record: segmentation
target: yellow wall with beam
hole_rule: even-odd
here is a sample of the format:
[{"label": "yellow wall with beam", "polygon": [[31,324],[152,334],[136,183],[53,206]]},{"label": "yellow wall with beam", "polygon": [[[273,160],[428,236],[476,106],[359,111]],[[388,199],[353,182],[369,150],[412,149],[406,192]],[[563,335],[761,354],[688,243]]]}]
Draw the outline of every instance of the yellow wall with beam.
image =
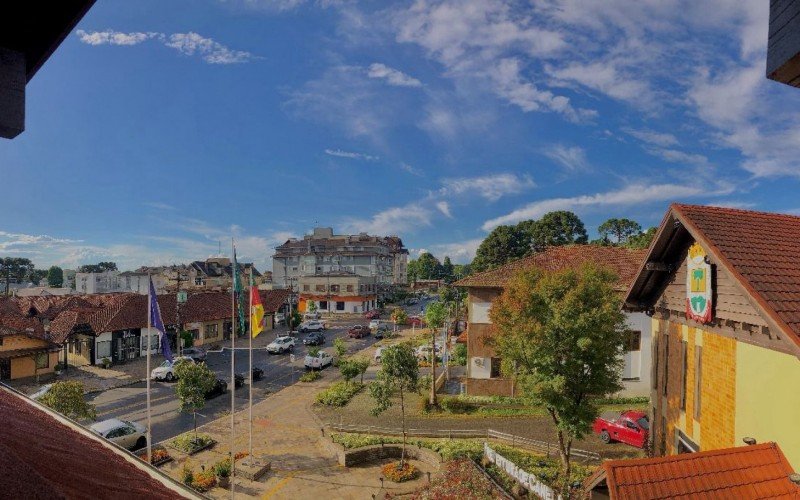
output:
[{"label": "yellow wall with beam", "polygon": [[800,399],[800,391],[797,386],[800,381],[800,360],[793,356],[751,345],[738,342],[736,353],[736,399],[735,442],[737,446],[742,444],[742,437],[754,437],[758,442],[773,441],[777,443],[795,470],[800,472]]}]

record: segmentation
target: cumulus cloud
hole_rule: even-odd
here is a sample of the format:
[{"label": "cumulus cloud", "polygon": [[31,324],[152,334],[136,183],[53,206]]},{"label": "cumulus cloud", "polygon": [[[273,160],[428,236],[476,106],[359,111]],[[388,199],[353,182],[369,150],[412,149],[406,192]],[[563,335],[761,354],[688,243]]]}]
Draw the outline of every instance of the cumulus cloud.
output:
[{"label": "cumulus cloud", "polygon": [[249,52],[232,49],[210,38],[204,37],[194,32],[168,34],[153,32],[137,32],[125,33],[112,30],[89,32],[79,29],[76,33],[81,42],[91,45],[113,45],[126,46],[137,45],[149,40],[155,40],[170,48],[190,56],[196,55],[209,64],[232,64],[249,62],[257,57]]},{"label": "cumulus cloud", "polygon": [[385,80],[390,85],[404,87],[421,87],[422,83],[417,79],[410,76],[400,71],[380,63],[374,63],[369,66],[367,74],[369,78],[380,79]]},{"label": "cumulus cloud", "polygon": [[355,232],[365,232],[371,234],[383,235],[389,232],[396,234],[414,230],[421,226],[431,226],[432,211],[418,203],[411,203],[400,207],[392,207],[381,211],[368,218],[349,218],[344,220],[342,225],[346,231]]}]

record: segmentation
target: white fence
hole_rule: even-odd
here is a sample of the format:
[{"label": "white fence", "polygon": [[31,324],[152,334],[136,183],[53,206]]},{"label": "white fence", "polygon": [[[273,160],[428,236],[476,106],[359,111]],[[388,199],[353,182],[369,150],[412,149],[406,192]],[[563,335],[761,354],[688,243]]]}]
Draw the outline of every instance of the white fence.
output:
[{"label": "white fence", "polygon": [[547,485],[541,482],[536,476],[525,471],[509,460],[498,453],[489,446],[488,443],[484,443],[484,454],[490,462],[495,464],[509,475],[518,481],[527,491],[535,494],[545,500],[560,500],[563,498]]}]

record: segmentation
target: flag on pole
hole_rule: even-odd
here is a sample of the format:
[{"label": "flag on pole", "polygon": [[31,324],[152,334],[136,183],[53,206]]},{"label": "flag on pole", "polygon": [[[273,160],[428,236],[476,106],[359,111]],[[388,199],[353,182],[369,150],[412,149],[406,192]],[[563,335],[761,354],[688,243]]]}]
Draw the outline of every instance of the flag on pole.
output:
[{"label": "flag on pole", "polygon": [[254,338],[264,330],[264,317],[265,315],[263,306],[261,302],[260,295],[257,288],[253,283],[251,275],[250,285],[251,303],[251,327],[252,337]]},{"label": "flag on pole", "polygon": [[239,332],[243,334],[245,331],[245,315],[244,310],[243,289],[236,256],[235,246],[233,252],[233,258],[234,294],[236,298],[238,316],[239,326]]},{"label": "flag on pole", "polygon": [[150,322],[151,326],[159,332],[159,343],[163,355],[168,361],[172,361],[173,357],[169,345],[169,341],[165,331],[155,290],[152,280],[150,277],[149,282]]}]

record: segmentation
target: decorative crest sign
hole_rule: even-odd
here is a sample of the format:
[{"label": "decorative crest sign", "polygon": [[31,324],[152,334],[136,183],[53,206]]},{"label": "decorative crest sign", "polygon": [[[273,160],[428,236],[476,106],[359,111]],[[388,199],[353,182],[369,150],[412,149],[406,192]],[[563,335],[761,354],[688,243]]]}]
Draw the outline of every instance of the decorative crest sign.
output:
[{"label": "decorative crest sign", "polygon": [[711,266],[706,261],[706,253],[699,244],[695,243],[688,249],[686,288],[686,315],[688,319],[692,319],[701,323],[709,323],[712,318],[712,299]]}]

